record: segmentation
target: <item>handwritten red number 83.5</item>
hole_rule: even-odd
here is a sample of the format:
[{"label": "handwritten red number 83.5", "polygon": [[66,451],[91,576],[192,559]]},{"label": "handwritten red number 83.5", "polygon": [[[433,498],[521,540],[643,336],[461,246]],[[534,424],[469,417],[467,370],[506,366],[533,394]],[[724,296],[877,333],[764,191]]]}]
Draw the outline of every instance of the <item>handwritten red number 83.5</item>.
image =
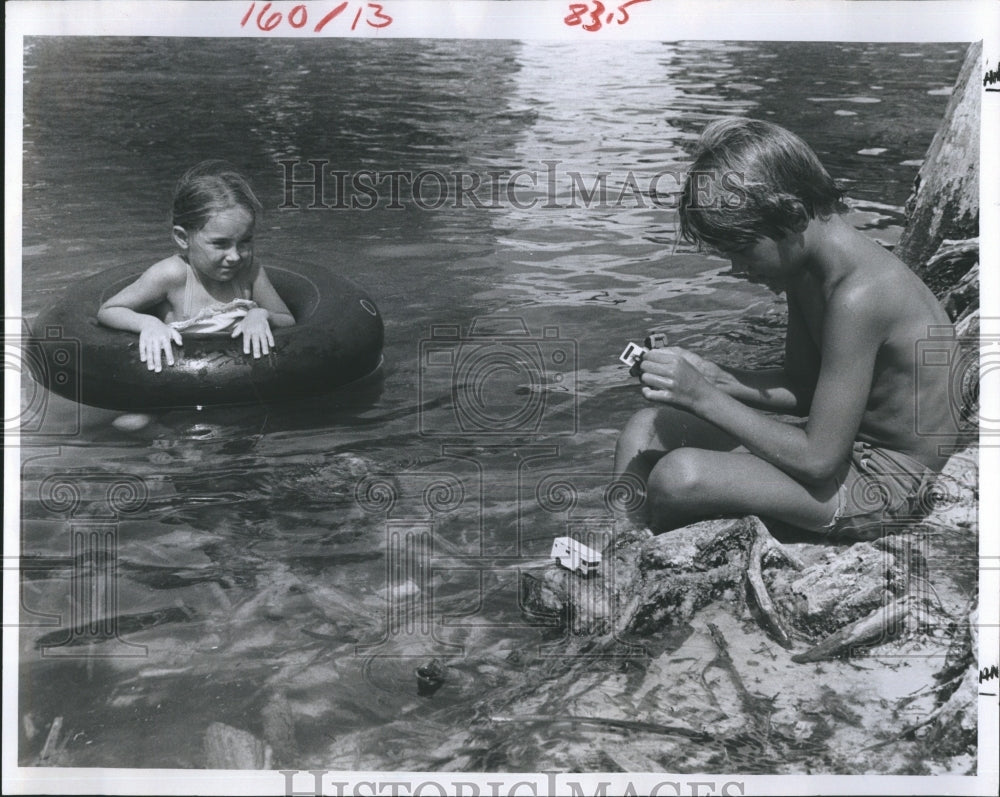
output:
[{"label": "handwritten red number 83.5", "polygon": [[[616,12],[621,15],[617,20],[617,24],[622,25],[626,24],[630,18],[626,9],[630,6],[638,3],[649,2],[649,0],[629,0],[607,13],[608,9],[600,0],[592,0],[591,4],[581,3],[574,3],[569,5],[570,14],[564,18],[565,24],[569,26],[579,25],[588,32],[595,32],[601,29],[604,24],[610,25],[615,19]],[[584,24],[585,15],[590,19]]]}]

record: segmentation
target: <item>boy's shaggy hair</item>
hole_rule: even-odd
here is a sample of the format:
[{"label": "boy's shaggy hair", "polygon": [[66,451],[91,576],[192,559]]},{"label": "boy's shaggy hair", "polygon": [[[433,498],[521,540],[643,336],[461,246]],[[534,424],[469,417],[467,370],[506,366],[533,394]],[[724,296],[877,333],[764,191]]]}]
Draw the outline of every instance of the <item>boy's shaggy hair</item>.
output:
[{"label": "boy's shaggy hair", "polygon": [[693,164],[685,181],[679,213],[682,238],[724,251],[745,247],[764,237],[779,239],[807,224],[809,219],[847,212],[842,193],[809,146],[797,136],[773,123],[742,118],[728,118],[709,123],[699,140]]}]

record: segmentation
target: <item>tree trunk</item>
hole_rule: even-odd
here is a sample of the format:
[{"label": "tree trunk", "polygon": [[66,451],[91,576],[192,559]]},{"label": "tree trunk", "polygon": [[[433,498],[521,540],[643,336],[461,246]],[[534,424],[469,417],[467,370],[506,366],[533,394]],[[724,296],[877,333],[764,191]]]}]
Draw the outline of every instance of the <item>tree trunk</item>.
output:
[{"label": "tree trunk", "polygon": [[924,279],[926,265],[944,239],[964,239],[978,236],[979,218],[979,167],[981,87],[979,77],[982,71],[982,42],[970,45],[941,125],[933,140],[915,181],[914,190],[906,204],[907,225],[894,253]]}]

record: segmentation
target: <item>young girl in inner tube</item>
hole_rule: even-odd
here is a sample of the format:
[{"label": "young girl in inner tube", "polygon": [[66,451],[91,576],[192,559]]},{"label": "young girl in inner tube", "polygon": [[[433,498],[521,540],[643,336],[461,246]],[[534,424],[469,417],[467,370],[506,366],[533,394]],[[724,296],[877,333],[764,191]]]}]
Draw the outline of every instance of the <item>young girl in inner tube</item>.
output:
[{"label": "young girl in inner tube", "polygon": [[138,333],[140,358],[150,371],[161,372],[163,361],[174,366],[172,344],[183,345],[183,335],[242,337],[244,353],[258,358],[269,353],[274,344],[271,327],[294,326],[295,319],[271,283],[263,267],[254,262],[253,233],[261,205],[246,178],[228,162],[215,160],[199,163],[184,174],[175,188],[172,213],[172,235],[179,252],[152,265],[135,281],[104,302],[96,318],[106,326]]}]

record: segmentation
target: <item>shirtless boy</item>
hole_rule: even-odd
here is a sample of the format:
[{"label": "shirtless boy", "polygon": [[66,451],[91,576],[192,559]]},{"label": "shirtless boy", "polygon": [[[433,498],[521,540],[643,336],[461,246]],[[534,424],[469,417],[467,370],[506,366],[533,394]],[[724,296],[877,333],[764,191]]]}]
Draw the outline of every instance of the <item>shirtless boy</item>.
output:
[{"label": "shirtless boy", "polygon": [[[939,447],[953,442],[947,368],[917,375],[917,342],[948,326],[949,318],[930,291],[906,265],[844,221],[842,195],[811,149],[795,135],[769,122],[727,118],[711,124],[703,133],[684,191],[680,214],[682,235],[729,258],[736,275],[787,293],[788,313],[784,366],[759,372],[723,368],[681,348],[652,349],[639,363],[643,396],[653,405],[636,413],[623,430],[616,449],[615,474],[634,473],[647,484],[646,520],[657,532],[719,515],[755,514],[811,532],[868,540],[886,532],[894,519],[913,516],[920,493],[947,460]],[[805,416],[805,424],[790,424],[767,412]],[[730,189],[712,191],[705,174]]]}]

